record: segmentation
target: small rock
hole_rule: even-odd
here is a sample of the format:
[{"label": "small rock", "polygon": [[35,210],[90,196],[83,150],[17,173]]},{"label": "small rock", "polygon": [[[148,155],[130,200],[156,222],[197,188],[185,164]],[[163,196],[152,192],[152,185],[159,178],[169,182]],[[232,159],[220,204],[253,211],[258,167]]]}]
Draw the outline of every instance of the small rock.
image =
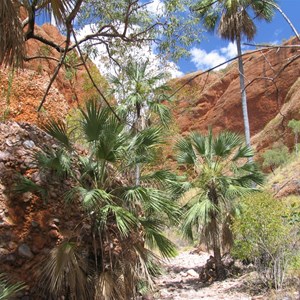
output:
[{"label": "small rock", "polygon": [[11,263],[15,261],[16,259],[15,255],[14,254],[10,254],[5,257],[5,261]]},{"label": "small rock", "polygon": [[9,254],[9,250],[6,249],[2,247],[0,249],[0,257],[1,259],[4,255],[5,256]]},{"label": "small rock", "polygon": [[58,231],[59,230],[53,229],[49,231],[49,236],[54,239],[56,239],[60,237],[60,235]]},{"label": "small rock", "polygon": [[36,228],[39,227],[39,223],[35,221],[32,221],[31,223],[32,227]]},{"label": "small rock", "polygon": [[23,243],[25,244],[21,244],[18,248],[18,254],[23,257],[28,258],[32,258],[34,256],[32,252],[31,251],[30,247],[27,244]]},{"label": "small rock", "polygon": [[180,276],[185,277],[187,277],[189,275],[185,272],[181,271],[180,274]]},{"label": "small rock", "polygon": [[23,194],[23,202],[27,203],[28,202],[32,200],[32,196],[33,196],[31,192],[27,192]]},{"label": "small rock", "polygon": [[199,277],[199,275],[194,269],[190,269],[187,271],[187,275],[191,276],[192,277]]},{"label": "small rock", "polygon": [[4,151],[6,152],[0,151],[0,161],[5,161],[9,160],[10,154],[11,153]]},{"label": "small rock", "polygon": [[57,218],[55,218],[51,221],[53,221],[53,223],[59,224],[60,222],[61,221]]},{"label": "small rock", "polygon": [[31,140],[27,140],[23,142],[23,146],[28,149],[30,149],[34,147],[35,145],[35,143]]},{"label": "small rock", "polygon": [[8,244],[8,248],[11,250],[15,249],[17,247],[17,243],[13,242],[14,241],[9,241]]}]

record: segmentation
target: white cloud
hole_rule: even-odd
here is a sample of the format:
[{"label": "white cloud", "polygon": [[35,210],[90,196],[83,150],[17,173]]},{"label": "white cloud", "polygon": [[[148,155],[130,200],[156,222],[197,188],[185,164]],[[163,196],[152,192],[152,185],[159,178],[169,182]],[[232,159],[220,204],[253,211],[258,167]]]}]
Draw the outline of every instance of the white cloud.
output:
[{"label": "white cloud", "polygon": [[[203,70],[212,68],[220,64],[225,62],[229,59],[234,58],[237,54],[236,45],[237,44],[229,42],[227,46],[220,49],[216,49],[212,51],[208,52],[203,49],[197,48],[195,47],[190,50],[191,58],[191,60],[195,65],[198,69],[202,69]],[[225,68],[227,64],[225,64],[215,69],[218,70]]]},{"label": "white cloud", "polygon": [[237,50],[236,43],[229,42],[231,43],[228,43],[227,47],[224,47],[220,49],[220,51],[225,57],[229,59],[234,57],[237,56]]},{"label": "white cloud", "polygon": [[[147,59],[151,62],[151,66],[154,72],[159,72],[163,71],[169,74],[171,78],[175,78],[184,75],[179,69],[179,68],[174,62],[168,61],[164,61],[155,54],[156,47],[152,44],[153,45],[146,45],[142,47],[134,47],[130,48],[130,55],[139,61],[146,61]],[[116,66],[109,61],[107,52],[106,47],[102,44],[96,46],[97,51],[98,55],[92,59],[100,71],[102,75],[107,76],[116,74]],[[83,27],[77,34],[77,39],[83,38],[83,37],[96,31],[96,27],[94,24],[90,24]],[[160,0],[154,0],[152,4],[155,3],[159,5]]]},{"label": "white cloud", "polygon": [[160,0],[154,0],[150,2],[147,6],[147,10],[151,13],[152,13],[156,15],[160,14],[164,14],[165,10],[165,6],[163,2]]}]

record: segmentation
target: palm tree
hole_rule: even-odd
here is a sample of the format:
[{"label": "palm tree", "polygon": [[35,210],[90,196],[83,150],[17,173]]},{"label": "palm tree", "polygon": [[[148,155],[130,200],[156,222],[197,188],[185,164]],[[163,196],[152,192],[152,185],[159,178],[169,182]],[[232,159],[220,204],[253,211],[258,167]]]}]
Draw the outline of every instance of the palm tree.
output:
[{"label": "palm tree", "polygon": [[193,9],[203,22],[206,29],[213,32],[218,25],[217,32],[223,38],[231,41],[232,42],[236,42],[238,57],[239,76],[240,80],[241,97],[246,143],[249,147],[251,145],[250,138],[250,129],[247,105],[247,99],[244,79],[245,75],[244,72],[241,46],[241,42],[244,36],[250,41],[254,38],[256,31],[256,27],[249,11],[252,10],[255,18],[265,20],[270,22],[274,13],[274,8],[272,5],[276,0],[265,1],[257,0],[199,0]]},{"label": "palm tree", "polygon": [[[83,0],[36,0],[32,1],[26,0],[4,0],[0,2],[0,32],[5,32],[5,34],[1,34],[0,39],[0,65],[4,64],[14,66],[21,66],[24,58],[24,46],[25,40],[29,37],[28,34],[34,28],[36,14],[45,11],[53,15],[58,24],[63,24],[66,19],[67,13],[71,12],[72,8],[76,5],[76,3]],[[24,7],[28,14],[28,18],[25,20],[21,20],[20,12],[21,12],[20,7]],[[27,24],[32,29],[28,30],[24,29]]]},{"label": "palm tree", "polygon": [[[169,88],[164,82],[166,78],[166,74],[163,72],[156,72],[152,70],[149,60],[139,62],[132,59],[126,65],[117,76],[111,76],[110,80],[113,86],[111,91],[115,96],[116,94],[119,101],[117,108],[118,115],[122,117],[128,124],[132,125],[132,128],[135,134],[148,128],[150,123],[158,119],[163,126],[167,127],[171,119],[171,114],[169,109],[165,104],[169,99],[165,92],[169,90]],[[140,185],[140,164],[137,162],[135,166],[136,180],[136,185]]]},{"label": "palm tree", "polygon": [[18,9],[12,0],[4,0],[0,2],[0,20],[1,18],[0,26],[0,30],[2,33],[0,36],[0,65],[4,64],[7,65],[20,65],[23,59],[24,49],[24,42],[23,29],[20,21],[18,17]]},{"label": "palm tree", "polygon": [[200,241],[204,238],[207,244],[208,248],[212,248],[216,262],[216,272],[219,279],[224,278],[224,271],[221,260],[221,248],[229,242],[227,238],[230,233],[228,225],[231,216],[234,211],[236,198],[253,190],[252,183],[262,184],[262,176],[254,163],[247,160],[253,156],[253,152],[249,146],[243,144],[243,139],[235,133],[227,132],[223,132],[214,138],[210,129],[208,136],[193,132],[189,136],[178,141],[175,148],[177,152],[177,159],[179,163],[187,166],[187,169],[191,176],[191,181],[190,190],[185,194],[189,201],[184,205],[183,226],[183,231],[186,236],[193,239],[194,227],[201,232]]},{"label": "palm tree", "polygon": [[[61,149],[51,150],[47,149],[37,155],[37,163],[49,184],[56,176],[62,182],[68,180],[73,186],[65,193],[64,198],[69,205],[79,206],[84,213],[84,217],[75,228],[80,228],[88,222],[90,231],[74,229],[74,236],[70,235],[56,248],[52,250],[41,270],[42,286],[46,289],[44,293],[56,299],[62,296],[78,299],[103,299],[131,299],[139,281],[151,286],[151,277],[157,273],[155,262],[158,256],[151,251],[153,247],[158,248],[163,258],[176,255],[175,245],[164,236],[163,229],[169,220],[175,222],[179,217],[179,209],[174,200],[175,196],[170,193],[176,178],[173,174],[163,170],[151,173],[142,172],[139,186],[135,186],[135,178],[131,175],[132,163],[136,161],[133,156],[138,155],[140,164],[151,163],[151,152],[160,141],[161,128],[152,127],[138,133],[133,137],[108,109],[102,109],[95,101],[86,103],[86,108],[81,110],[81,117],[77,127],[72,132],[86,148],[86,155],[80,155],[64,122],[49,121],[44,129],[60,143]],[[34,193],[40,196],[43,188],[30,184],[28,179],[19,191],[25,193],[27,187]]]}]

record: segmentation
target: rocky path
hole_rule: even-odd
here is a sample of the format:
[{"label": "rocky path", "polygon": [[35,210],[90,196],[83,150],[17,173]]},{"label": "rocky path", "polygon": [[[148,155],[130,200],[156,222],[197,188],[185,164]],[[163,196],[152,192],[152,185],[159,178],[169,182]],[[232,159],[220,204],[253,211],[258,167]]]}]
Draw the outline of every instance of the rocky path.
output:
[{"label": "rocky path", "polygon": [[215,282],[211,284],[204,284],[199,282],[197,272],[199,267],[203,266],[208,258],[208,253],[195,254],[191,254],[188,252],[184,252],[166,263],[166,273],[156,280],[157,291],[154,298],[158,300],[163,299],[177,300],[182,299],[196,300],[200,299],[205,300],[217,300],[221,299],[230,300],[248,300],[252,299],[251,296],[246,294],[241,291],[241,286],[243,281],[242,278],[235,279],[234,277],[221,282]]}]

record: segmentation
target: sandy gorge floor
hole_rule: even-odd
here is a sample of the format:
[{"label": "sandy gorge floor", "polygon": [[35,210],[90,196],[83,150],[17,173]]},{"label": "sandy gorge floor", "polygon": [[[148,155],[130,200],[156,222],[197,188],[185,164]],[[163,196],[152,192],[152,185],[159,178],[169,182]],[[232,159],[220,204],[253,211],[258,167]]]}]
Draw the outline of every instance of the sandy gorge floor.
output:
[{"label": "sandy gorge floor", "polygon": [[[175,258],[168,261],[166,261],[166,272],[156,280],[156,291],[153,298],[159,300],[165,299],[174,300],[186,299],[193,300],[217,300],[221,299],[228,300],[277,300],[300,300],[298,292],[291,295],[284,295],[262,296],[252,296],[246,292],[245,285],[245,281],[249,280],[249,273],[236,278],[229,278],[223,281],[218,281],[211,284],[204,284],[199,281],[198,271],[200,267],[204,265],[209,256],[207,253],[193,254],[187,252],[183,252]],[[149,299],[154,299],[150,297]]]}]

